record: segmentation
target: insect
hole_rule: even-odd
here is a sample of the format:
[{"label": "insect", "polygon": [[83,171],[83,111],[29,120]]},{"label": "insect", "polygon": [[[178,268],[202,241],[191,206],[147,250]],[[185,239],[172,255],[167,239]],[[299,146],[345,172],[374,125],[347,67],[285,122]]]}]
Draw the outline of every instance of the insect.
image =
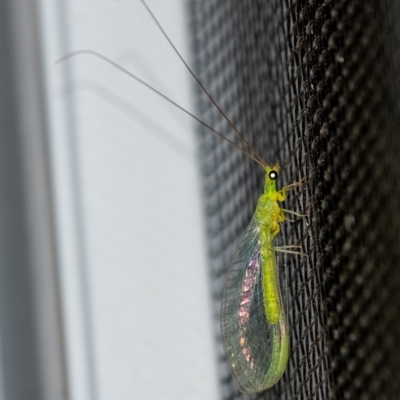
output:
[{"label": "insect", "polygon": [[245,233],[238,251],[234,259],[227,278],[223,294],[221,312],[221,333],[227,359],[241,391],[248,393],[255,393],[269,388],[277,382],[285,371],[289,354],[289,340],[288,323],[279,282],[279,273],[276,262],[276,251],[299,253],[290,249],[296,246],[274,247],[274,240],[280,231],[280,224],[285,221],[285,212],[293,213],[283,209],[278,204],[286,199],[286,191],[296,187],[297,183],[287,186],[280,190],[276,189],[276,181],[278,177],[279,165],[272,167],[265,165],[265,183],[264,192],[259,198],[254,215]]},{"label": "insect", "polygon": [[275,247],[274,242],[280,231],[280,224],[285,221],[285,210],[278,205],[285,200],[287,191],[299,185],[293,184],[278,190],[276,184],[279,172],[279,166],[270,167],[224,113],[197,77],[183,59],[143,0],[141,0],[173,48],[196,80],[240,138],[243,144],[239,146],[189,112],[137,77],[109,59],[95,52],[86,50],[71,53],[61,60],[80,54],[91,54],[106,61],[157,93],[191,116],[248,156],[264,169],[266,175],[264,192],[259,199],[254,216],[246,231],[238,252],[235,257],[228,276],[222,300],[221,319],[221,331],[227,359],[239,387],[243,392],[254,393],[267,389],[277,382],[285,370],[289,353],[289,341],[287,317],[280,287],[278,266],[276,260],[276,251],[296,252],[294,247]]}]

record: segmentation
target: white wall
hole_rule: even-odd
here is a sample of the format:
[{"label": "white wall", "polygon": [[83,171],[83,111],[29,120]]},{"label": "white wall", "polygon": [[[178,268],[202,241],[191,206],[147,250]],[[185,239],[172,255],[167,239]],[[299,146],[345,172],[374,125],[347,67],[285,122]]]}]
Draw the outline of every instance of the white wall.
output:
[{"label": "white wall", "polygon": [[[146,12],[139,0],[40,0],[44,59],[50,121],[53,187],[56,201],[57,242],[62,269],[61,277],[70,392],[73,400],[217,399],[217,393],[207,275],[203,237],[200,187],[196,162],[193,122],[182,113],[105,62],[87,55],[81,55],[59,65],[54,64],[58,58],[74,50],[87,49],[95,50],[134,72],[185,107],[190,108],[190,80],[183,66]],[[149,0],[149,4],[176,45],[188,60],[185,2],[176,0]]]}]

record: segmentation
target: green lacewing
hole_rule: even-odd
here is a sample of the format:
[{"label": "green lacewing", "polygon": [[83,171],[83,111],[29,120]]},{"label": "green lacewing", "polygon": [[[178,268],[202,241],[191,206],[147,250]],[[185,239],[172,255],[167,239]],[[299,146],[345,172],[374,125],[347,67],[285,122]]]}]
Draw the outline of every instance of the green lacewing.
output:
[{"label": "green lacewing", "polygon": [[233,374],[241,391],[245,393],[255,393],[269,388],[277,382],[285,371],[289,355],[289,341],[288,322],[279,281],[279,272],[276,260],[276,251],[298,253],[289,249],[295,246],[275,247],[274,241],[280,230],[280,224],[285,221],[285,211],[278,204],[286,199],[286,191],[298,185],[290,185],[280,190],[276,188],[279,166],[271,167],[265,164],[265,185],[264,192],[259,198],[254,215],[245,233],[228,274],[223,294],[221,312],[221,333],[226,356]]},{"label": "green lacewing", "polygon": [[278,190],[276,184],[279,172],[279,164],[272,167],[265,163],[260,155],[231,121],[216,102],[180,54],[144,0],[141,1],[167,40],[195,80],[240,138],[244,147],[239,146],[215,129],[121,66],[99,53],[89,50],[81,50],[70,53],[59,60],[61,62],[73,56],[81,54],[91,54],[107,62],[170,102],[249,157],[265,170],[265,181],[264,192],[259,198],[254,215],[245,233],[228,274],[222,298],[221,315],[221,334],[227,360],[239,389],[245,393],[255,393],[268,389],[276,383],[285,371],[289,355],[289,334],[287,317],[279,280],[279,270],[276,259],[276,251],[299,254],[295,246],[276,247],[274,242],[280,231],[280,224],[285,221],[285,213],[299,214],[280,208],[279,203],[285,200],[287,191],[297,187],[301,183],[295,183]]}]

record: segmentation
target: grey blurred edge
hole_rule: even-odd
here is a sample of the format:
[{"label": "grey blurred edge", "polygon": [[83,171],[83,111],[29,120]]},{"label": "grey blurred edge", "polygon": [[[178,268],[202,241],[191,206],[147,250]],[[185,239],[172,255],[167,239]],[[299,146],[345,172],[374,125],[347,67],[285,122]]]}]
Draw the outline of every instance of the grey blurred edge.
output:
[{"label": "grey blurred edge", "polygon": [[37,2],[30,0],[2,0],[0,4],[0,400],[55,400],[68,398],[60,294],[53,213],[45,107],[41,62]]}]

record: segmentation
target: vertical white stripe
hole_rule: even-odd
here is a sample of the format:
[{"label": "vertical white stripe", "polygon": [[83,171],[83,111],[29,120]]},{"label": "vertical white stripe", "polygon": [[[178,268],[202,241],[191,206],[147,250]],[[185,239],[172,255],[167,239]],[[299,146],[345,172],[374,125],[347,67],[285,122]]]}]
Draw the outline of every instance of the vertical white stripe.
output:
[{"label": "vertical white stripe", "polygon": [[[83,49],[96,50],[131,70],[185,107],[190,108],[190,80],[184,68],[139,1],[74,0],[62,1],[41,0],[48,87],[48,101],[51,112],[53,169],[53,179],[57,203],[57,215],[71,392],[73,400],[178,399],[217,399],[217,392],[207,274],[202,236],[200,196],[192,121],[152,93],[103,62],[89,56],[80,56],[58,67],[53,61],[68,51]],[[188,60],[184,2],[155,0],[148,3],[176,45]],[[93,353],[88,352],[88,326]],[[71,134],[75,134],[76,147],[71,149]],[[65,82],[64,71],[69,71],[71,81]],[[82,288],[82,270],[88,279]],[[82,214],[77,216],[77,204]]]}]

